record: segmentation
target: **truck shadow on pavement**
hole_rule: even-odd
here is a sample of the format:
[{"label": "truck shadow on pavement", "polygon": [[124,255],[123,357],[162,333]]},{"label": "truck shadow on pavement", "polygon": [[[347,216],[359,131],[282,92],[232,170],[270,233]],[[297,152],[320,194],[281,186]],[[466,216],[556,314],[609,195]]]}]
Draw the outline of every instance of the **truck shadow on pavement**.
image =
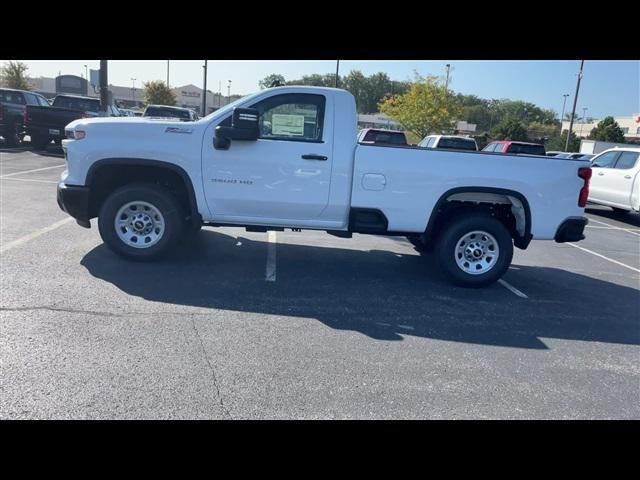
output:
[{"label": "truck shadow on pavement", "polygon": [[640,345],[639,292],[635,289],[558,269],[521,266],[509,271],[505,277],[517,279],[518,287],[533,295],[528,299],[519,298],[498,284],[478,290],[455,287],[443,282],[431,258],[376,250],[368,251],[356,250],[352,240],[344,240],[345,248],[311,246],[286,243],[277,243],[277,282],[265,282],[266,242],[231,236],[207,229],[164,259],[151,263],[131,262],[116,256],[102,244],[85,255],[81,263],[93,276],[110,283],[130,295],[167,304],[316,319],[333,329],[355,331],[377,340],[397,341],[408,335],[458,342],[532,349],[548,349],[542,338],[549,338]]}]

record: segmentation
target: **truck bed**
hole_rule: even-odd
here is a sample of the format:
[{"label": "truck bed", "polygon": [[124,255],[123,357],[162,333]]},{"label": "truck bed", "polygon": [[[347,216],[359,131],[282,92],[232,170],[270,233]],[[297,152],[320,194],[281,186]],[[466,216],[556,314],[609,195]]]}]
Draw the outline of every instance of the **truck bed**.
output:
[{"label": "truck bed", "polygon": [[579,207],[577,194],[584,182],[578,175],[578,168],[590,166],[588,161],[549,157],[481,152],[358,144],[356,148],[352,192],[352,208],[379,209],[382,204],[389,231],[414,232],[423,232],[427,226],[431,212],[440,199],[455,193],[455,189],[461,187],[519,192],[526,200],[531,213],[531,232],[534,239],[553,239],[558,225],[569,216],[582,216],[584,210]]}]

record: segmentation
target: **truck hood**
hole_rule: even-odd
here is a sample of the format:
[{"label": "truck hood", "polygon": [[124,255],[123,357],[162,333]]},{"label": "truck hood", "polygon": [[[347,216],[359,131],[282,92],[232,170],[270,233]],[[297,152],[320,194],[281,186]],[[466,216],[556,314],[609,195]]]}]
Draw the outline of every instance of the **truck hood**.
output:
[{"label": "truck hood", "polygon": [[206,122],[199,121],[193,122],[183,122],[176,119],[165,118],[137,117],[98,117],[94,118],[85,118],[74,120],[65,127],[66,130],[84,130],[87,134],[87,138],[104,137],[120,137],[124,139],[146,138],[157,135],[182,134],[188,135],[201,131],[206,126]]}]

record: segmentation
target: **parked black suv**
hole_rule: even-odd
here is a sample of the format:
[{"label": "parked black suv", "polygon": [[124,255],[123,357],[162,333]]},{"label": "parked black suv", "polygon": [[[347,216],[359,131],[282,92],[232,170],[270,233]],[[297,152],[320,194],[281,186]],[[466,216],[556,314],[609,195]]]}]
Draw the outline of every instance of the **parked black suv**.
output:
[{"label": "parked black suv", "polygon": [[25,107],[29,105],[50,107],[46,97],[36,93],[22,90],[4,88],[0,88],[0,136],[4,138],[6,146],[13,147],[19,145],[24,135],[24,125]]}]

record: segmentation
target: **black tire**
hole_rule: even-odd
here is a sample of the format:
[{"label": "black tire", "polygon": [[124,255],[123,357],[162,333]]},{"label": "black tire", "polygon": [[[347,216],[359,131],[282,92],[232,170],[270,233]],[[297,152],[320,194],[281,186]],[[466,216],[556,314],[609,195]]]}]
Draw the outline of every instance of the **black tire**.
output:
[{"label": "black tire", "polygon": [[51,141],[50,138],[44,136],[34,135],[32,136],[31,137],[31,145],[34,150],[45,150]]},{"label": "black tire", "polygon": [[[184,215],[179,202],[170,192],[159,186],[148,183],[137,183],[122,187],[113,192],[104,202],[99,213],[98,223],[100,235],[107,246],[117,254],[130,259],[142,261],[158,258],[171,250],[180,240],[184,231]],[[116,215],[121,208],[128,203],[136,201],[146,202],[158,209],[164,219],[164,231],[157,242],[150,247],[137,248],[129,245],[119,237],[114,224]]]},{"label": "black tire", "polygon": [[[508,230],[499,220],[484,214],[474,214],[467,216],[454,218],[444,228],[437,241],[436,250],[436,256],[441,271],[448,281],[459,286],[471,288],[478,288],[490,285],[498,280],[506,271],[511,263],[513,255],[513,240]],[[490,234],[498,244],[498,254],[494,261],[493,266],[484,273],[474,274],[468,273],[458,266],[456,259],[456,248],[462,237],[474,231],[482,231]]]},{"label": "black tire", "polygon": [[19,147],[21,144],[21,140],[19,136],[16,131],[16,126],[12,127],[8,127],[6,132],[5,139],[5,146],[12,148]]}]

